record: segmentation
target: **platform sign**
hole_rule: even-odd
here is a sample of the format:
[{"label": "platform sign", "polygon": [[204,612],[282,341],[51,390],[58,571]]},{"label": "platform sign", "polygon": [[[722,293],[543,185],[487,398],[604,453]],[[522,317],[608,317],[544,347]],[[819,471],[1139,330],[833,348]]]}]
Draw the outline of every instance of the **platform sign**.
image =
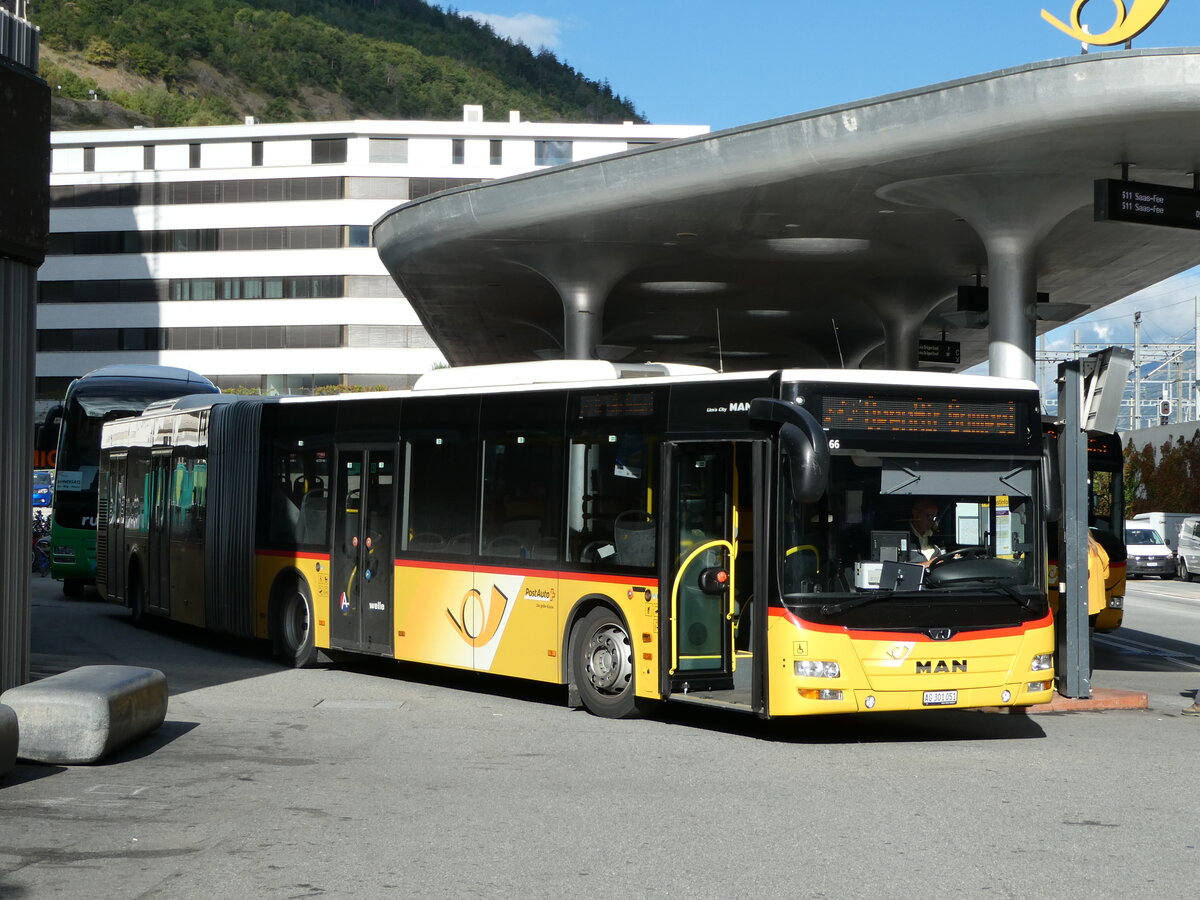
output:
[{"label": "platform sign", "polygon": [[1200,229],[1200,191],[1184,188],[1110,179],[1103,179],[1095,181],[1095,198],[1094,217],[1096,221],[1113,221],[1194,229]]},{"label": "platform sign", "polygon": [[960,347],[959,342],[921,339],[918,345],[918,361],[923,362],[947,364],[959,364],[961,360]]}]

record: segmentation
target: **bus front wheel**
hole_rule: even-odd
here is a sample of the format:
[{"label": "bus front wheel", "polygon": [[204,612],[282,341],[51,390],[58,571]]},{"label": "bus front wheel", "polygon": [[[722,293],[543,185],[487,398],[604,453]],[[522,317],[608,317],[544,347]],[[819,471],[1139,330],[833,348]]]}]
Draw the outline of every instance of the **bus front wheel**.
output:
[{"label": "bus front wheel", "polygon": [[62,591],[64,596],[70,598],[81,598],[84,594],[84,583],[83,579],[77,578],[66,578],[63,580]]},{"label": "bus front wheel", "polygon": [[274,620],[274,650],[284,664],[296,668],[306,668],[312,666],[316,659],[313,606],[308,590],[303,583],[296,581],[286,586],[277,599]]},{"label": "bus front wheel", "polygon": [[634,670],[632,641],[620,617],[608,608],[601,607],[591,611],[576,627],[572,642],[572,674],[584,706],[595,715],[610,718],[633,718],[642,714],[634,690]]}]

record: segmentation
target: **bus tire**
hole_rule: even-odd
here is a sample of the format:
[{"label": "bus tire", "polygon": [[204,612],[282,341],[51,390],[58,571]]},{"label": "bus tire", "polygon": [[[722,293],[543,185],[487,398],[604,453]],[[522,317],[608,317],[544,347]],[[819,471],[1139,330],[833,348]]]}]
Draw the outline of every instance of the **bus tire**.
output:
[{"label": "bus tire", "polygon": [[643,714],[635,694],[633,644],[627,629],[619,616],[608,607],[596,607],[575,625],[571,641],[572,677],[585,708],[595,715],[608,718],[634,718]]},{"label": "bus tire", "polygon": [[274,652],[285,665],[295,668],[308,668],[315,664],[317,656],[315,644],[313,603],[307,586],[300,578],[284,584],[277,597],[274,609],[273,622]]},{"label": "bus tire", "polygon": [[135,564],[129,567],[127,594],[126,598],[130,613],[130,620],[136,627],[146,627],[146,606],[145,602],[146,592],[139,567]]},{"label": "bus tire", "polygon": [[63,581],[62,592],[65,597],[75,599],[84,596],[85,588],[83,579],[77,578],[65,578]]}]

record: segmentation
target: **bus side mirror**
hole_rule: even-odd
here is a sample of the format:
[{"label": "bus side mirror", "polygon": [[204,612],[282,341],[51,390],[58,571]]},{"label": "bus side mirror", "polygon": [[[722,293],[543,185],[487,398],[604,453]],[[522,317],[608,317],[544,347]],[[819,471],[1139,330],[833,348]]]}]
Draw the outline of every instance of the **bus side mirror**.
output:
[{"label": "bus side mirror", "polygon": [[770,426],[778,426],[779,441],[790,476],[792,496],[795,503],[812,503],[824,495],[827,486],[829,467],[828,441],[821,426],[810,412],[794,403],[770,398],[757,398],[751,402],[749,412],[751,420]]},{"label": "bus side mirror", "polygon": [[1058,522],[1061,517],[1063,503],[1062,498],[1063,490],[1057,442],[1056,438],[1049,435],[1043,435],[1042,448],[1042,473],[1044,505],[1044,517],[1048,523]]},{"label": "bus side mirror", "polygon": [[37,425],[35,429],[35,450],[49,452],[57,449],[63,411],[63,407],[60,403],[48,409],[44,422]]}]

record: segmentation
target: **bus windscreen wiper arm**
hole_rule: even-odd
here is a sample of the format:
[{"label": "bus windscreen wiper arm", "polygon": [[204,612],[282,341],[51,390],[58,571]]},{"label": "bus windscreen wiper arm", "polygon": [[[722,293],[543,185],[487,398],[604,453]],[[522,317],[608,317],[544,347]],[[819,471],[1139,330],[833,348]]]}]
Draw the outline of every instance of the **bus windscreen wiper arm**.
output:
[{"label": "bus windscreen wiper arm", "polygon": [[826,604],[820,608],[821,615],[836,615],[861,606],[867,605],[876,601],[890,598],[894,595],[895,591],[878,591],[868,593],[837,603]]},{"label": "bus windscreen wiper arm", "polygon": [[953,585],[956,588],[966,586],[976,587],[985,589],[992,593],[1006,595],[1025,608],[1030,610],[1034,604],[1033,599],[1020,593],[1008,584],[984,578],[974,578],[955,581]]}]

